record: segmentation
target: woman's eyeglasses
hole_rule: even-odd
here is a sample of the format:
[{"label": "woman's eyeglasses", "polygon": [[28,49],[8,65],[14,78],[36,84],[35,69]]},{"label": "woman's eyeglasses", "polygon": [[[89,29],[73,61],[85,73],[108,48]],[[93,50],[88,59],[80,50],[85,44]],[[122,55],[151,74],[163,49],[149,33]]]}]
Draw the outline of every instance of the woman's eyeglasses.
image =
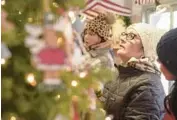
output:
[{"label": "woman's eyeglasses", "polygon": [[133,33],[130,33],[122,32],[120,36],[120,39],[123,40],[133,40],[137,35]]}]

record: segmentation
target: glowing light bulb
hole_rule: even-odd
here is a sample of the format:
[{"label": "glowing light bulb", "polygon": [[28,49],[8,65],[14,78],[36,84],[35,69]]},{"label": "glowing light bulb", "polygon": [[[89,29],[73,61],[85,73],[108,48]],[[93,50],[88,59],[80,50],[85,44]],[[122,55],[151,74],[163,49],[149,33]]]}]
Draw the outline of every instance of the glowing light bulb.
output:
[{"label": "glowing light bulb", "polygon": [[56,100],[59,100],[61,96],[59,94],[56,96]]},{"label": "glowing light bulb", "polygon": [[2,58],[1,59],[1,63],[3,66],[6,62],[6,60]]},{"label": "glowing light bulb", "polygon": [[9,119],[12,120],[16,120],[16,117],[13,116]]},{"label": "glowing light bulb", "polygon": [[57,3],[55,2],[52,3],[54,7],[59,7]]},{"label": "glowing light bulb", "polygon": [[75,87],[79,84],[78,83],[76,80],[73,80],[71,83],[72,86]]},{"label": "glowing light bulb", "polygon": [[87,74],[87,72],[82,72],[79,74],[80,78],[84,78]]},{"label": "glowing light bulb", "polygon": [[27,81],[30,85],[34,86],[38,83],[36,83],[34,75],[31,73],[27,75]]}]

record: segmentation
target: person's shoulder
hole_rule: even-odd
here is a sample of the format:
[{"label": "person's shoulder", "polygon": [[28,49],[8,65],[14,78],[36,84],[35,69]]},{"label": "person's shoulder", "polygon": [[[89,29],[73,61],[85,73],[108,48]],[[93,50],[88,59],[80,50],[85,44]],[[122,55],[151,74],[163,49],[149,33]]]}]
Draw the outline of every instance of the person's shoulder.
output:
[{"label": "person's shoulder", "polygon": [[145,72],[143,73],[138,76],[137,77],[136,75],[137,79],[147,81],[153,81],[157,80],[157,81],[161,79],[160,75],[159,74],[155,74],[150,72]]},{"label": "person's shoulder", "polygon": [[161,84],[161,79],[160,75],[148,72],[143,72],[143,73],[137,76],[131,78],[131,80],[135,82],[135,85],[139,86],[143,85],[141,86],[161,86],[162,82]]}]

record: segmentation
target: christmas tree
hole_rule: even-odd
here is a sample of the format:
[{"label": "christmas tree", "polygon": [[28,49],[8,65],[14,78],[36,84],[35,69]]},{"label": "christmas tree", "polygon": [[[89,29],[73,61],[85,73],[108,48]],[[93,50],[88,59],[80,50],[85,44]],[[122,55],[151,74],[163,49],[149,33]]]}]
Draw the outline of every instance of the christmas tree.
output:
[{"label": "christmas tree", "polygon": [[[42,25],[44,18],[44,14],[47,12],[52,12],[57,18],[65,11],[72,7],[78,6],[83,7],[85,1],[71,0],[73,1],[65,0],[61,1],[57,0],[36,0],[27,0],[25,1],[21,0],[17,1],[11,0],[5,1],[5,0],[1,2],[3,10],[2,12],[8,12],[4,19],[8,21],[8,23],[13,23],[14,28],[10,29],[2,29],[2,40],[9,48],[11,52],[12,56],[9,58],[1,58],[2,70],[2,118],[5,120],[35,120],[72,119],[77,120],[81,118],[82,115],[85,119],[88,113],[91,120],[92,119],[99,119],[105,115],[100,109],[94,109],[94,114],[90,109],[92,102],[89,91],[92,93],[90,87],[95,88],[98,86],[94,84],[99,82],[97,79],[105,79],[109,72],[105,71],[99,72],[99,70],[94,70],[89,72],[81,72],[75,73],[67,69],[60,71],[60,76],[63,81],[61,84],[54,86],[46,86],[40,83],[43,79],[42,72],[38,71],[31,63],[31,54],[29,49],[25,45],[24,40],[28,33],[24,30],[27,23],[31,23],[39,25]],[[103,78],[101,74],[105,74],[104,78]]]},{"label": "christmas tree", "polygon": [[[62,81],[61,83],[53,86],[46,86],[45,84],[41,84],[43,80],[43,72],[36,69],[35,65],[32,64],[31,60],[32,56],[29,48],[25,46],[25,42],[24,41],[28,33],[24,27],[28,24],[33,24],[43,26],[45,19],[45,13],[51,13],[57,18],[70,9],[76,9],[84,7],[84,0],[24,0],[20,0],[16,1],[12,0],[1,0],[2,9],[1,13],[6,13],[6,15],[2,17],[4,21],[2,24],[2,42],[7,45],[11,54],[6,57],[1,57],[2,73],[2,103],[2,110],[1,112],[3,120],[59,120],[70,119],[74,120],[85,119],[90,120],[105,119],[105,113],[101,105],[94,95],[93,89],[99,89],[100,85],[110,79],[110,71],[105,69],[98,68],[94,68],[88,71],[74,71],[67,69],[60,70],[60,77]],[[125,19],[124,17],[125,21],[130,21]]]}]

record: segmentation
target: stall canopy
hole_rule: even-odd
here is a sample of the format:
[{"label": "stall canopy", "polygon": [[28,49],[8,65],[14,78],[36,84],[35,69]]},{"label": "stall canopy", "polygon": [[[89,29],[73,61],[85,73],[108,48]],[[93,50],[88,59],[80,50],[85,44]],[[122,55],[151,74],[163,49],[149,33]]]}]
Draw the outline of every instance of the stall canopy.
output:
[{"label": "stall canopy", "polygon": [[88,0],[85,9],[82,10],[82,14],[87,15],[85,16],[89,19],[91,19],[96,16],[97,16],[99,12],[104,11],[105,11],[117,14],[123,16],[131,16],[131,10],[128,8],[111,0]]}]

